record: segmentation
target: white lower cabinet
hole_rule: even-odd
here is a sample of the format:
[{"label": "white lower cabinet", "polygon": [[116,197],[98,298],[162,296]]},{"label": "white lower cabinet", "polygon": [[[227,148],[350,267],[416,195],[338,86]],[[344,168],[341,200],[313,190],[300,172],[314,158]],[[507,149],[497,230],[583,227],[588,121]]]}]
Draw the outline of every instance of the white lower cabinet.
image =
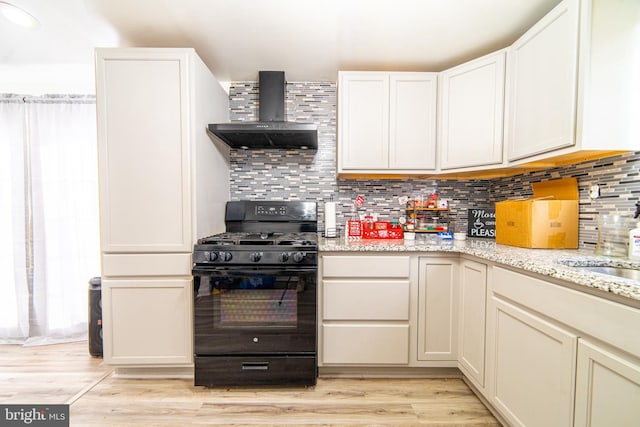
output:
[{"label": "white lower cabinet", "polygon": [[586,340],[580,339],[578,346],[575,411],[575,426],[605,427],[612,426],[620,427],[631,426],[637,426],[640,421],[640,361],[627,356],[622,356]]},{"label": "white lower cabinet", "polygon": [[152,278],[102,279],[104,351],[105,362],[113,365],[132,366],[153,364],[157,366],[178,365],[190,365],[192,361],[192,318],[191,309],[192,281],[190,277]]},{"label": "white lower cabinet", "polygon": [[485,346],[487,275],[487,265],[482,263],[464,259],[460,264],[459,332],[458,357],[458,367],[474,384],[477,388],[482,389],[485,384]]},{"label": "white lower cabinet", "polygon": [[457,259],[421,257],[419,261],[418,304],[418,323],[416,328],[418,348],[417,359],[421,361],[457,361],[458,292]]},{"label": "white lower cabinet", "polygon": [[487,339],[487,368],[485,396],[510,426],[636,426],[640,417],[640,349],[636,335],[640,327],[640,310],[566,287],[543,279],[493,265],[488,284]]},{"label": "white lower cabinet", "polygon": [[570,333],[520,308],[494,297],[493,302],[493,350],[492,355],[493,377],[490,392],[490,401],[513,426],[572,426],[573,412],[574,378],[577,337]]},{"label": "white lower cabinet", "polygon": [[320,365],[407,365],[409,361],[410,279],[410,256],[344,255],[321,256],[320,270],[321,274],[319,299],[320,307]]},{"label": "white lower cabinet", "polygon": [[[636,426],[640,417],[640,345],[636,337],[640,324],[640,310],[571,288],[542,278],[466,255],[458,257],[443,253],[402,254],[333,252],[321,255],[319,267],[319,365],[349,372],[350,367],[371,369],[400,368],[447,368],[457,366],[505,425],[527,427],[580,426]],[[135,354],[117,354],[124,360],[135,360]],[[126,301],[131,311],[143,301]],[[153,321],[135,327],[153,329]],[[170,332],[171,328],[164,324],[157,330]],[[116,286],[107,282],[107,290]]]}]

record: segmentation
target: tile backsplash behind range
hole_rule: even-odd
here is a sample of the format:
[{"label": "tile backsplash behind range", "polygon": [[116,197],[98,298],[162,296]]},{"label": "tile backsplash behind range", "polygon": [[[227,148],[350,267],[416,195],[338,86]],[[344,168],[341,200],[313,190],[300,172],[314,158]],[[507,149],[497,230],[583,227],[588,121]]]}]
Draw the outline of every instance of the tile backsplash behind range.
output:
[{"label": "tile backsplash behind range", "polygon": [[[247,199],[310,200],[319,202],[319,227],[324,228],[323,203],[333,197],[337,204],[338,225],[342,225],[350,214],[353,200],[358,193],[366,197],[365,209],[377,212],[386,220],[396,219],[402,212],[397,200],[398,196],[430,193],[434,185],[434,180],[406,179],[336,179],[336,84],[332,82],[288,82],[287,86],[286,103],[287,121],[312,122],[318,125],[318,151],[288,150],[231,150],[231,196],[233,200]],[[580,246],[593,247],[596,238],[595,219],[597,212],[632,211],[634,202],[640,197],[640,152],[611,158],[511,177],[491,180],[438,180],[435,184],[441,197],[449,200],[451,209],[449,216],[455,229],[466,230],[468,208],[491,208],[496,201],[530,195],[531,182],[573,176],[578,178],[580,190]],[[258,115],[258,82],[237,82],[230,85],[230,118],[234,121],[254,121]],[[603,198],[591,201],[588,196],[588,187],[596,183],[600,184]]]},{"label": "tile backsplash behind range", "polygon": [[[376,212],[385,220],[395,220],[403,213],[397,200],[399,196],[430,193],[434,186],[434,180],[404,179],[358,179],[336,180],[336,84],[332,82],[308,83],[288,82],[287,86],[286,105],[287,121],[312,122],[318,125],[318,152],[309,152],[301,150],[231,150],[231,195],[233,200],[250,199],[311,200],[319,203],[319,217],[321,228],[324,220],[323,203],[332,197],[337,203],[337,216],[339,226],[343,225],[345,220],[350,214],[354,199],[357,194],[363,194],[367,200],[363,209]],[[466,208],[471,207],[490,207],[488,181],[471,180],[467,181],[441,181],[436,184],[441,197],[449,200],[451,209],[449,219],[457,227],[466,230]],[[230,85],[230,118],[234,121],[256,121],[258,114],[258,82],[238,82]]]}]

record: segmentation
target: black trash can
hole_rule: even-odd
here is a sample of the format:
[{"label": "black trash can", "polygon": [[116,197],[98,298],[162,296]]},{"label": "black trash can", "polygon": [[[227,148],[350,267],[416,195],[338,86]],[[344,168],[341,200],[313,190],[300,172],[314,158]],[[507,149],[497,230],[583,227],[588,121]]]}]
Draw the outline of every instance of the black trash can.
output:
[{"label": "black trash can", "polygon": [[101,289],[101,277],[94,277],[89,280],[89,306],[88,341],[89,353],[93,356],[98,357],[102,357],[103,353],[102,314]]}]

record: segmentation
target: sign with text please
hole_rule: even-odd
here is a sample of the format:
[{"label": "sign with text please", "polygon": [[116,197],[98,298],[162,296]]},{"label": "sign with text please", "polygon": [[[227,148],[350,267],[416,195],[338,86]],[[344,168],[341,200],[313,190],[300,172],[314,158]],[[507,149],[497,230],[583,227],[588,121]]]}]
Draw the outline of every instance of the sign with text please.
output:
[{"label": "sign with text please", "polygon": [[473,238],[495,238],[495,227],[496,223],[495,216],[495,209],[468,209],[468,229],[467,236]]}]

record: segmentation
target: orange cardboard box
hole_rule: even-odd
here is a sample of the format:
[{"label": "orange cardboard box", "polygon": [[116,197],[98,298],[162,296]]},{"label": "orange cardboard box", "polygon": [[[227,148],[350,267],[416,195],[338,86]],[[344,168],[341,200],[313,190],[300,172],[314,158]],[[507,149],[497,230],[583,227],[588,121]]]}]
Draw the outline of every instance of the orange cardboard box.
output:
[{"label": "orange cardboard box", "polygon": [[496,243],[529,248],[578,248],[579,212],[579,192],[576,178],[565,178],[532,184],[533,198],[520,200],[511,200],[496,203]]}]

